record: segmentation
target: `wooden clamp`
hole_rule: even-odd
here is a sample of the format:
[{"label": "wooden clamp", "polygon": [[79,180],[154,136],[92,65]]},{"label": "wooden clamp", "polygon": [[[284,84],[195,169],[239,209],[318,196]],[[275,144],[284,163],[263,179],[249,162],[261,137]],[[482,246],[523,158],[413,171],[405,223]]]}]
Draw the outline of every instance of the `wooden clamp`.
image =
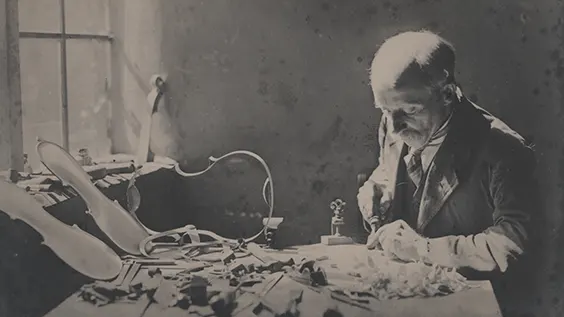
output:
[{"label": "wooden clamp", "polygon": [[153,75],[151,79],[151,85],[152,89],[148,95],[147,99],[149,106],[149,114],[142,121],[142,123],[137,150],[136,161],[136,165],[140,165],[153,160],[153,155],[150,150],[150,144],[152,120],[153,114],[157,111],[158,105],[164,92],[166,75]]}]

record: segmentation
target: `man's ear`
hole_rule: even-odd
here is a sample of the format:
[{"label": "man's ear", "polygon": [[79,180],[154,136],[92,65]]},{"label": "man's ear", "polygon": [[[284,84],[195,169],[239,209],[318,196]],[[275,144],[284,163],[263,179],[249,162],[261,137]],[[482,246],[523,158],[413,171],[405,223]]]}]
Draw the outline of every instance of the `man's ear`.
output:
[{"label": "man's ear", "polygon": [[457,98],[456,90],[456,86],[454,83],[450,83],[443,86],[441,93],[443,101],[445,106],[450,104],[454,102]]},{"label": "man's ear", "polygon": [[457,92],[457,85],[451,80],[449,80],[450,76],[449,72],[446,70],[444,70],[445,81],[448,82],[442,87],[441,91],[442,99],[443,99],[443,103],[445,106],[449,105],[458,99]]}]

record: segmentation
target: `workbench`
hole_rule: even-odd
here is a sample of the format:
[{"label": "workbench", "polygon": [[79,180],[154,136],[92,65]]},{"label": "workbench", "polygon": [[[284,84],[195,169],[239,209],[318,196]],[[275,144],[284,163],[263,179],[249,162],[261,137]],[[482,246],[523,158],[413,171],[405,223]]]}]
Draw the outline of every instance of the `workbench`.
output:
[{"label": "workbench", "polygon": [[[302,301],[299,307],[302,316],[322,316],[327,308],[337,308],[345,316],[377,316],[428,317],[453,316],[461,317],[474,316],[487,317],[502,316],[489,281],[470,281],[473,288],[442,297],[383,300],[371,305],[369,310],[331,299],[328,295],[321,293],[299,283],[292,279],[283,277],[265,296],[271,300],[282,299],[293,290],[303,290]],[[99,307],[84,301],[74,294],[49,313],[44,317],[75,316],[135,317],[142,316],[146,317],[167,316],[215,316],[210,307],[191,307],[186,311],[176,307],[164,308],[156,304],[152,304],[147,307],[148,299],[144,298],[132,303],[114,303]],[[362,245],[331,246],[319,245],[307,245],[284,250],[268,252],[271,256],[282,259],[290,257],[297,258],[304,256],[310,258],[324,258],[318,263],[326,270],[329,283],[339,285],[350,283],[352,278],[345,273],[363,261],[370,252]],[[244,293],[237,298],[238,307],[234,316],[255,316],[252,311],[258,300],[256,295]],[[211,280],[212,287],[221,288],[225,280]],[[141,279],[147,278],[147,271],[140,271],[134,279]],[[266,278],[264,284],[265,289],[271,280]],[[252,257],[239,260],[244,261],[252,261]],[[272,273],[273,276],[285,273]],[[373,259],[378,257],[371,253]]]},{"label": "workbench", "polygon": [[[302,316],[322,316],[326,309],[336,307],[345,316],[419,316],[455,316],[459,317],[474,316],[489,317],[502,316],[491,285],[486,281],[473,281],[471,289],[443,297],[388,300],[371,303],[369,310],[332,299],[329,295],[315,290],[284,276],[272,289],[268,289],[272,278],[281,273],[274,273],[266,277],[264,282],[257,286],[269,291],[264,296],[271,300],[282,299],[294,290],[303,290],[303,298],[299,308]],[[100,316],[115,317],[192,316],[215,316],[209,306],[191,306],[187,311],[177,307],[163,307],[154,303],[148,306],[149,301],[145,296],[133,302],[118,302],[99,307],[82,300],[77,291],[48,312],[44,317]],[[280,250],[272,250],[268,253],[274,258],[285,259],[291,257],[298,260],[300,257],[317,258],[325,257],[319,264],[325,269],[330,284],[346,285],[354,280],[346,273],[365,260],[369,252],[364,245],[327,246],[318,244],[301,246]],[[74,224],[94,234],[104,241],[110,243],[101,235],[96,233],[96,228],[84,212],[67,212],[83,208],[75,204],[81,201],[71,188],[65,187],[57,191],[29,191],[48,211],[64,222]],[[107,174],[97,181],[97,186],[111,199],[123,200],[125,189],[133,173]],[[252,311],[258,300],[257,296],[249,293],[244,293],[237,299],[238,307],[234,316],[256,316]],[[147,164],[141,171],[139,180],[148,183],[155,183],[158,179],[146,179],[152,175],[160,177],[156,172],[168,170],[159,164]],[[210,279],[212,288],[218,289],[227,288],[226,280]],[[148,271],[143,267],[135,277],[137,282],[148,278]],[[257,259],[251,256],[236,260],[246,264],[250,261],[259,263]],[[154,198],[143,199],[144,204],[155,202]],[[30,255],[25,258],[36,258]],[[141,191],[146,194],[149,190]],[[69,208],[62,208],[65,204]]]}]

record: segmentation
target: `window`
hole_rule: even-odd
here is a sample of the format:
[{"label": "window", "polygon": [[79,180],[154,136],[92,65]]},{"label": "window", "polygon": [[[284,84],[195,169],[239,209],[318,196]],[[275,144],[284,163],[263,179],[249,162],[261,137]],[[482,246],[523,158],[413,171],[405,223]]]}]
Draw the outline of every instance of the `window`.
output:
[{"label": "window", "polygon": [[109,0],[19,0],[20,58],[24,141],[24,150],[33,169],[38,171],[40,164],[35,149],[37,136],[65,147],[75,156],[80,148],[87,148],[91,156],[96,157],[110,154],[111,143],[108,134],[111,113],[110,90],[111,82],[110,73],[110,46],[112,42],[109,30]]}]

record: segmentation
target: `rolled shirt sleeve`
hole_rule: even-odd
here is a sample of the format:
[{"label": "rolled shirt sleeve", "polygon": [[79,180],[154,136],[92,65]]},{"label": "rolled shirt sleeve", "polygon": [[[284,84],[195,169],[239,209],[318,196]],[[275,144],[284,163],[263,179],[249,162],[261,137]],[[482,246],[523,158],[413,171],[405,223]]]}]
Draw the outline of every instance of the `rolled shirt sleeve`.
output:
[{"label": "rolled shirt sleeve", "polygon": [[[386,126],[386,117],[383,115],[380,122],[378,132],[379,157],[377,166],[362,187],[373,187],[376,201],[377,202],[375,210],[372,210],[372,216],[378,216],[382,210],[388,208],[392,198],[391,191],[390,189],[395,185],[391,183],[386,166],[387,166],[387,162],[385,162],[385,150]],[[365,218],[366,221],[370,221],[370,217]]]}]

